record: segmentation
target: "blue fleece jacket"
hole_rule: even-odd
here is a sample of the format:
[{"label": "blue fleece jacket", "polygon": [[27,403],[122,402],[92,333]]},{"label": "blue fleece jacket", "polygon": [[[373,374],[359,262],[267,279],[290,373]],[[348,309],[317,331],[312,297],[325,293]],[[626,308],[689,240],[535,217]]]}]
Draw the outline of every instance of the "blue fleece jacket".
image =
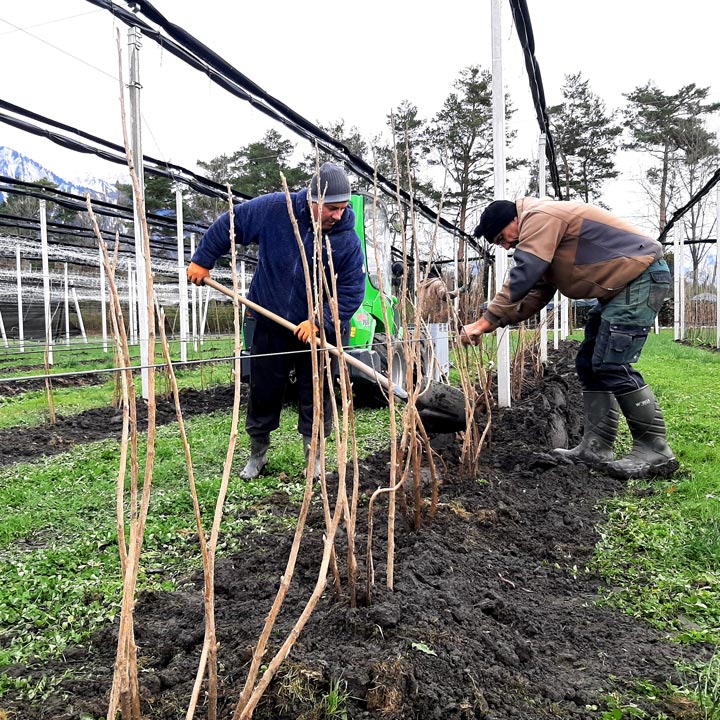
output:
[{"label": "blue fleece jacket", "polygon": [[[273,193],[258,197],[235,206],[233,210],[235,239],[238,245],[258,244],[258,263],[248,294],[250,300],[296,324],[308,318],[307,296],[303,266],[296,237],[292,226],[284,193]],[[340,319],[344,324],[350,319],[362,302],[365,290],[365,264],[360,239],[355,230],[355,214],[349,205],[328,235],[331,244],[333,267],[336,275],[337,302]],[[192,261],[211,270],[218,258],[230,251],[230,213],[226,212],[216,220],[206,232],[192,257]],[[291,195],[292,205],[312,275],[314,235],[306,188]],[[334,338],[334,326],[328,303],[324,302],[325,333]],[[323,266],[331,289],[330,276],[326,249],[323,245]]]}]

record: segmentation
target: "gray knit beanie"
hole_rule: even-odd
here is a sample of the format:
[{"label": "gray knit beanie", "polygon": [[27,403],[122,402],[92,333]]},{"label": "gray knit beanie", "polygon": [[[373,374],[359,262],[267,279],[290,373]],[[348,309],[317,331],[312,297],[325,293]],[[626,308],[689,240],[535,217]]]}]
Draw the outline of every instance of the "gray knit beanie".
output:
[{"label": "gray knit beanie", "polygon": [[309,186],[310,198],[312,202],[317,202],[322,195],[323,203],[336,203],[349,201],[351,193],[349,180],[342,167],[336,164],[326,162],[319,168],[319,177],[320,183],[318,189],[318,173],[313,174]]}]

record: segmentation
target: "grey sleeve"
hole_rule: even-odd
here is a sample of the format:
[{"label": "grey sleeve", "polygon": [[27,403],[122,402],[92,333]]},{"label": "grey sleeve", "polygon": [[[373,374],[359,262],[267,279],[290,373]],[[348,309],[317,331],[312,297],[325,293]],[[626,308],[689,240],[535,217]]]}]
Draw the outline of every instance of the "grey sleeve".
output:
[{"label": "grey sleeve", "polygon": [[514,255],[515,266],[509,271],[508,282],[508,289],[511,302],[517,302],[527,295],[534,286],[538,283],[549,266],[548,262],[531,253],[516,249]]}]

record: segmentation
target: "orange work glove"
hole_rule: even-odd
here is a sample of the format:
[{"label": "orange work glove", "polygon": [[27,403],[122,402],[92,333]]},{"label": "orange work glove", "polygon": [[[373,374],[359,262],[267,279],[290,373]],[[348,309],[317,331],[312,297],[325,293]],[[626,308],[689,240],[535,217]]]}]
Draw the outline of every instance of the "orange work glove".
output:
[{"label": "orange work glove", "polygon": [[319,329],[312,320],[305,320],[298,324],[294,332],[297,338],[303,342],[309,342],[311,335],[319,333]]},{"label": "orange work glove", "polygon": [[189,281],[196,285],[201,286],[203,285],[205,278],[211,277],[209,269],[203,267],[193,262],[191,262],[188,267],[187,272],[187,277]]}]

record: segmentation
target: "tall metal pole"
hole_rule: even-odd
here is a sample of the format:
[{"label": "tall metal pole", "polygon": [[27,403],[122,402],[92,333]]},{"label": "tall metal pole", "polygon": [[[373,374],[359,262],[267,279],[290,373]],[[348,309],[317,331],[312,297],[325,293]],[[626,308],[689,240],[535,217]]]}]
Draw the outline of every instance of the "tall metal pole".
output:
[{"label": "tall metal pole", "polygon": [[[492,83],[493,129],[494,191],[494,199],[499,200],[505,198],[505,107],[502,71],[501,0],[492,0],[491,9],[492,41]],[[505,328],[497,330],[498,357],[498,407],[511,407],[510,381],[510,355],[509,332]],[[504,283],[508,265],[507,255],[503,248],[495,247],[496,283],[499,287]]]},{"label": "tall metal pole", "polygon": [[74,287],[74,280],[71,284],[71,291],[73,298],[75,308],[81,335],[85,343],[87,344],[88,340],[83,320],[75,286]]},{"label": "tall metal pole", "polygon": [[[198,300],[198,288],[195,284],[191,284],[191,312],[192,326],[193,348],[194,352],[198,350],[198,312],[197,308]],[[191,258],[194,254],[195,250],[195,236],[193,232],[190,237],[190,250]]]},{"label": "tall metal pole", "polygon": [[178,308],[180,317],[180,355],[182,363],[187,361],[187,350],[189,325],[188,306],[187,279],[185,265],[184,232],[184,221],[181,188],[177,185],[175,191],[176,201],[177,241],[178,284],[179,298]]},{"label": "tall metal pole", "polygon": [[141,366],[142,397],[147,400],[149,396],[149,314],[147,288],[146,261],[141,218],[142,199],[144,198],[144,181],[141,127],[140,94],[139,51],[141,47],[141,33],[137,27],[129,27],[128,34],[129,71],[130,130],[129,134],[133,161],[142,197],[137,197],[134,189],[134,230],[137,290],[136,296],[138,313],[138,332]]},{"label": "tall metal pole", "polygon": [[22,289],[21,256],[19,242],[16,246],[16,263],[17,285],[17,298],[18,320],[19,348],[21,352],[24,352],[25,347],[24,342],[24,321],[23,314]]},{"label": "tall metal pole", "polygon": [[561,310],[561,336],[564,341],[569,335],[569,298],[566,296],[561,294],[560,300]]},{"label": "tall metal pole", "polygon": [[[546,193],[546,159],[545,155],[546,141],[546,133],[540,133],[538,147],[538,197],[542,198]],[[543,363],[547,362],[548,356],[548,348],[547,305],[540,310],[540,359]]]},{"label": "tall metal pole", "polygon": [[103,345],[103,351],[108,352],[107,316],[106,293],[106,289],[105,266],[104,266],[102,250],[99,248],[100,289],[101,321]]},{"label": "tall metal pole", "polygon": [[681,300],[680,296],[681,258],[681,251],[677,226],[672,229],[673,239],[673,256],[674,260],[673,291],[673,319],[674,341],[679,341],[681,337],[680,328],[680,312]]},{"label": "tall metal pole", "polygon": [[716,188],[716,250],[715,273],[716,295],[716,348],[720,348],[720,270],[718,266],[720,265],[720,183]]},{"label": "tall metal pole", "polygon": [[64,263],[64,298],[65,328],[65,343],[68,347],[70,343],[70,332],[69,309],[69,293],[68,270],[68,263]]},{"label": "tall metal pole", "polygon": [[136,307],[135,292],[134,273],[132,261],[128,260],[127,264],[128,288],[128,318],[130,337],[130,343],[133,345],[137,343],[136,322],[136,314],[135,309]]},{"label": "tall metal pole", "polygon": [[45,326],[48,365],[53,366],[53,343],[50,298],[50,281],[49,270],[48,247],[46,204],[46,200],[39,200],[41,236],[41,248],[44,304]]},{"label": "tall metal pole", "polygon": [[680,246],[679,260],[680,268],[680,341],[684,341],[686,337],[686,293],[685,270],[685,240],[686,236],[685,229],[685,220],[683,217],[680,222],[681,227]]}]

